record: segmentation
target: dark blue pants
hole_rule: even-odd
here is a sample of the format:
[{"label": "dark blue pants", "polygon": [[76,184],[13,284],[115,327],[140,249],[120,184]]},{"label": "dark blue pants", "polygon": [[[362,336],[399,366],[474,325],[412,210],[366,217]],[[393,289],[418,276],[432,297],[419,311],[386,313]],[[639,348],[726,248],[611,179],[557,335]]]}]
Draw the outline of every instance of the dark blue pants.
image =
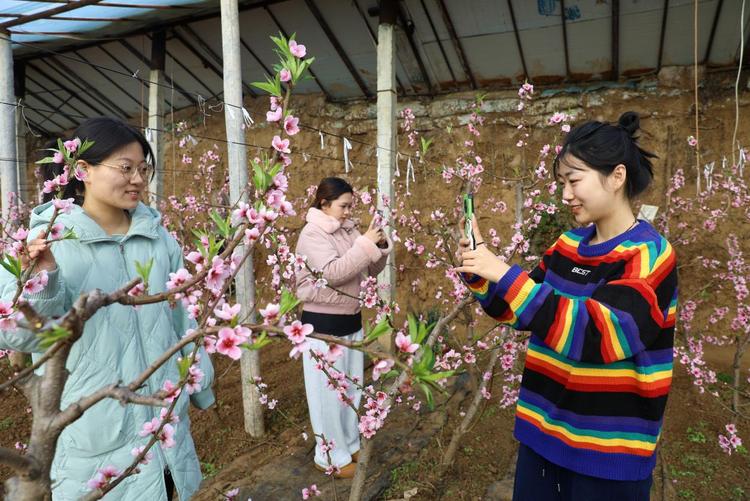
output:
[{"label": "dark blue pants", "polygon": [[515,478],[513,501],[649,501],[652,476],[640,481],[624,481],[610,480],[584,475],[551,463],[525,445],[521,444],[519,450]]}]

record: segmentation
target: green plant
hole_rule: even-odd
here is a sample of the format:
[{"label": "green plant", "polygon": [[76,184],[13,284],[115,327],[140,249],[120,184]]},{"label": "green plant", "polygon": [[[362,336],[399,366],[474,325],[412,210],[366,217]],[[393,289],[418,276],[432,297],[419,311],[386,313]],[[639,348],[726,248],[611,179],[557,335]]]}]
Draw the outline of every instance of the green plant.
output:
[{"label": "green plant", "polygon": [[688,427],[687,432],[687,437],[690,442],[697,443],[706,443],[706,438],[704,434],[699,430],[695,429],[691,427]]}]

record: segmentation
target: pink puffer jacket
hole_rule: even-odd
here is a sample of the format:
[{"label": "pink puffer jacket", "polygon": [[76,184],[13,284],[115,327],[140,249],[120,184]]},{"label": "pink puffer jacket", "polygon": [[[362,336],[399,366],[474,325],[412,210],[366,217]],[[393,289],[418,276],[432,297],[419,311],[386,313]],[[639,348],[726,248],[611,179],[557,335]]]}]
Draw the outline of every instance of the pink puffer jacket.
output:
[{"label": "pink puffer jacket", "polygon": [[[387,256],[393,249],[392,243],[389,239],[387,248],[381,249],[370,240],[359,233],[350,219],[343,223],[315,208],[310,208],[306,216],[307,223],[301,231],[296,248],[297,255],[305,256],[310,267],[322,272],[329,285],[351,296],[358,297],[361,290],[360,283],[368,276],[376,276],[385,268]],[[303,309],[310,312],[340,314],[354,314],[361,310],[358,300],[333,290],[329,287],[315,287],[316,277],[306,268],[297,273],[297,295],[303,303]]]}]

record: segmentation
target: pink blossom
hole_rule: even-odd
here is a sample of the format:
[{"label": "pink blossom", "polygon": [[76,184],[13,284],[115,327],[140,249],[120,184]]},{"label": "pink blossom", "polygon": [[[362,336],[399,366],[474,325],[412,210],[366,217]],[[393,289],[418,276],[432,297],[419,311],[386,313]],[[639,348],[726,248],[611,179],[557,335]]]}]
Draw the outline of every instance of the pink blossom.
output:
[{"label": "pink blossom", "polygon": [[183,285],[193,277],[185,268],[182,268],[173,273],[169,273],[170,280],[166,284],[167,289],[169,290],[177,288]]},{"label": "pink blossom", "polygon": [[302,500],[306,500],[314,496],[316,497],[321,495],[321,491],[318,489],[316,484],[313,484],[308,487],[302,489]]},{"label": "pink blossom", "polygon": [[87,176],[87,172],[82,168],[77,165],[76,165],[74,169],[74,177],[78,180],[82,182],[86,180]]},{"label": "pink blossom", "polygon": [[230,321],[236,317],[240,313],[241,309],[241,304],[236,304],[231,307],[228,303],[224,303],[220,309],[214,309],[214,313],[219,319]]},{"label": "pink blossom", "polygon": [[56,198],[52,200],[54,208],[55,206],[58,212],[62,214],[70,214],[71,210],[74,203],[74,198],[60,199]]},{"label": "pink blossom", "polygon": [[283,114],[283,110],[279,107],[278,107],[274,110],[268,111],[266,115],[266,117],[267,121],[272,123],[281,120]]},{"label": "pink blossom", "polygon": [[50,228],[49,237],[50,240],[58,240],[62,238],[64,229],[64,225],[61,223],[56,223]]},{"label": "pink blossom", "polygon": [[88,481],[87,485],[90,489],[95,490],[100,489],[106,486],[113,479],[120,476],[122,473],[113,466],[109,465],[99,469],[93,478]]},{"label": "pink blossom", "polygon": [[259,311],[264,320],[264,323],[269,324],[277,320],[280,312],[280,304],[268,303],[265,309],[260,309]]},{"label": "pink blossom", "polygon": [[392,359],[383,359],[376,362],[373,366],[372,377],[374,381],[378,381],[381,375],[386,373],[391,370],[395,363]]},{"label": "pink blossom", "polygon": [[293,56],[298,57],[296,58],[301,58],[305,57],[306,53],[306,48],[303,44],[299,44],[294,40],[289,40],[289,49]]},{"label": "pink blossom", "polygon": [[12,239],[18,241],[24,241],[27,239],[29,232],[28,230],[22,227],[19,227],[11,236]]},{"label": "pink blossom", "polygon": [[67,141],[64,142],[64,146],[69,153],[75,153],[78,148],[81,144],[81,142],[79,138],[74,138],[74,139]]},{"label": "pink blossom", "polygon": [[235,501],[237,497],[239,494],[239,488],[235,488],[223,493],[223,495],[226,501]]},{"label": "pink blossom", "polygon": [[43,270],[37,274],[26,282],[24,285],[23,290],[25,294],[35,294],[41,292],[47,286],[48,282],[48,274],[46,270]]},{"label": "pink blossom", "polygon": [[330,364],[332,364],[342,356],[344,352],[343,346],[333,343],[329,343],[328,350],[325,356],[325,360]]},{"label": "pink blossom", "polygon": [[186,255],[186,259],[191,262],[196,266],[196,270],[200,272],[203,268],[206,263],[206,259],[203,255],[196,251],[192,251]]},{"label": "pink blossom", "polygon": [[[144,456],[139,462],[139,464],[147,465],[154,457],[153,452],[148,451]],[[145,446],[140,446],[132,449],[130,453],[134,458],[138,456],[144,452]]]},{"label": "pink blossom", "polygon": [[305,342],[307,335],[311,334],[315,330],[311,324],[302,324],[299,320],[295,320],[291,325],[284,327],[284,332],[290,341],[295,344],[299,344]]},{"label": "pink blossom", "polygon": [[419,344],[413,343],[410,336],[405,336],[402,332],[398,332],[396,338],[395,343],[399,350],[406,353],[412,353],[416,352],[419,347]]},{"label": "pink blossom", "polygon": [[290,141],[287,139],[282,139],[277,135],[273,137],[272,144],[273,148],[277,151],[284,153],[289,153],[291,152],[289,148]]},{"label": "pink blossom", "polygon": [[6,301],[0,300],[0,316],[8,316],[12,314],[13,312],[13,303],[10,301]]},{"label": "pink blossom", "polygon": [[168,449],[173,447],[176,445],[176,441],[174,439],[174,434],[175,432],[173,426],[169,424],[165,424],[162,428],[161,432],[158,436],[160,443],[161,449]]},{"label": "pink blossom", "polygon": [[160,422],[158,418],[152,418],[152,420],[144,423],[141,430],[138,434],[142,437],[145,437],[156,432],[160,426]]},{"label": "pink blossom", "polygon": [[284,128],[286,133],[290,136],[296,135],[300,130],[298,126],[299,118],[288,115],[284,120]]},{"label": "pink blossom", "polygon": [[292,75],[289,69],[285,68],[283,68],[280,72],[280,81],[283,82],[287,82],[291,81],[292,77]]},{"label": "pink blossom", "polygon": [[697,146],[698,143],[697,140],[694,136],[690,135],[687,139],[689,146],[693,147]]},{"label": "pink blossom", "polygon": [[214,256],[211,268],[206,277],[206,284],[208,288],[214,291],[219,291],[223,285],[224,281],[229,275],[230,273],[223,259],[218,256]]},{"label": "pink blossom", "polygon": [[242,343],[242,338],[237,336],[234,330],[225,326],[224,328],[220,329],[218,335],[218,341],[216,344],[216,351],[233,359],[234,360],[238,360],[241,356],[241,350],[238,345]]},{"label": "pink blossom", "polygon": [[57,164],[62,164],[64,161],[64,155],[60,152],[58,151],[53,154],[53,162]]}]

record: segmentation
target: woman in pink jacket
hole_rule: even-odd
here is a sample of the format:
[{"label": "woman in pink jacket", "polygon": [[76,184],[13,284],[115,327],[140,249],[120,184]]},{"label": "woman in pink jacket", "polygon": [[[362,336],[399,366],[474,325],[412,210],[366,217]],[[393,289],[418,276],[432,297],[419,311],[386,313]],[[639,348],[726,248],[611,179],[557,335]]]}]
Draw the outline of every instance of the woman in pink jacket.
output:
[{"label": "woman in pink jacket", "polygon": [[[318,283],[318,277],[306,269],[297,274],[297,294],[303,303],[302,321],[313,325],[316,332],[342,337],[348,340],[359,340],[363,336],[359,296],[361,289],[360,283],[369,276],[375,276],[383,270],[393,246],[383,230],[372,222],[363,236],[359,233],[350,217],[353,199],[353,188],[343,179],[331,177],[322,180],[317,190],[315,200],[306,217],[306,224],[299,236],[296,253],[306,257],[309,267],[321,273],[328,286]],[[351,478],[355,474],[357,457],[360,446],[357,414],[343,400],[349,399],[355,408],[359,407],[361,392],[359,387],[347,380],[345,393],[329,388],[329,381],[324,372],[315,367],[320,363],[312,357],[313,352],[325,357],[329,350],[328,343],[310,339],[310,349],[303,358],[305,385],[312,428],[316,438],[315,465],[322,472],[332,467],[336,478]],[[333,364],[334,368],[362,384],[364,360],[362,352],[344,348]],[[335,359],[335,351],[328,358]]]}]

